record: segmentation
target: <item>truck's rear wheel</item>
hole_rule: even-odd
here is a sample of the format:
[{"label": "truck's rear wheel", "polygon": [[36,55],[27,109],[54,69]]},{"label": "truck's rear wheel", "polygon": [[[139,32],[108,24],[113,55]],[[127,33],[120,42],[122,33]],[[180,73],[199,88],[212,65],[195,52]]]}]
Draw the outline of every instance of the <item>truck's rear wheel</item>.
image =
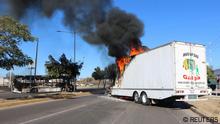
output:
[{"label": "truck's rear wheel", "polygon": [[141,103],[144,105],[150,105],[151,104],[151,100],[148,98],[146,93],[144,91],[141,95]]},{"label": "truck's rear wheel", "polygon": [[139,103],[139,96],[137,92],[134,92],[133,98],[135,103]]}]

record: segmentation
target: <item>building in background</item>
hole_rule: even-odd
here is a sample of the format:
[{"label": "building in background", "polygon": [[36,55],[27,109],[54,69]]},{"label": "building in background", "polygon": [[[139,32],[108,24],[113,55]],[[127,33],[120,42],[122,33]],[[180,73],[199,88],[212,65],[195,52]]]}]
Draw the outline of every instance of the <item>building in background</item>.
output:
[{"label": "building in background", "polygon": [[10,82],[7,78],[3,77],[0,77],[0,86],[5,86],[10,87]]}]

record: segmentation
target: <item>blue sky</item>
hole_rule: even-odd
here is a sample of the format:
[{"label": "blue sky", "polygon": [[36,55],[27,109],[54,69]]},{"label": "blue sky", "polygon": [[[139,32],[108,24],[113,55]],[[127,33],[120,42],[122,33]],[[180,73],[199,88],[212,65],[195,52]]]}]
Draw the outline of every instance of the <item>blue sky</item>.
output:
[{"label": "blue sky", "polygon": [[[207,51],[207,62],[215,69],[220,67],[220,6],[220,0],[214,0],[211,1],[207,0],[170,0],[125,0],[114,0],[114,5],[126,11],[134,14],[143,21],[145,28],[145,34],[141,39],[143,44],[151,48],[167,43],[174,40],[191,42],[194,43],[198,43],[206,45]],[[39,50],[37,74],[45,74],[45,69],[44,64],[50,54],[57,58],[63,53],[65,53],[69,59],[73,57],[73,35],[66,33],[58,33],[57,30],[63,30],[68,31],[68,29],[62,25],[62,13],[57,12],[52,19],[42,18],[39,19],[33,12],[30,19],[21,22],[28,24],[33,35],[39,38]],[[110,63],[114,62],[114,59],[107,56],[107,51],[104,49],[97,46],[93,46],[85,42],[77,35],[77,61],[84,61],[84,66],[81,72],[81,77],[86,77],[90,76],[96,66],[104,67]],[[21,44],[22,50],[27,54],[33,58],[35,57],[35,47],[36,43]],[[27,68],[15,68],[14,73],[17,74],[28,74],[29,72]],[[7,71],[0,69],[0,75],[4,76]]]}]

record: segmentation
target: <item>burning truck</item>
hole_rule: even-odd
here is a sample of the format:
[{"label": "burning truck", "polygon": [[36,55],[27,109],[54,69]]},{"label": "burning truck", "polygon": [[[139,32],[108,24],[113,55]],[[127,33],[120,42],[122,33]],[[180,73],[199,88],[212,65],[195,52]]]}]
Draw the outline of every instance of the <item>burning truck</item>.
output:
[{"label": "burning truck", "polygon": [[132,14],[113,6],[113,0],[32,0],[0,0],[0,4],[7,6],[8,7],[3,8],[5,12],[17,19],[27,19],[27,17],[33,18],[31,11],[38,17],[52,18],[57,12],[61,12],[63,14],[62,19],[63,25],[65,26],[73,32],[77,32],[83,40],[92,45],[98,45],[108,51],[108,55],[115,58],[117,63],[119,72],[118,79],[115,86],[112,89],[112,95],[133,97],[136,103],[140,101],[144,104],[150,104],[151,101],[162,100],[169,98],[178,99],[196,99],[198,96],[207,94],[206,64],[205,49],[203,45],[179,42],[173,42],[150,50],[142,46],[139,39],[144,35],[144,24],[136,15]]},{"label": "burning truck", "polygon": [[115,59],[118,66],[119,74],[118,79],[113,87],[112,86],[111,95],[116,96],[125,96],[132,97],[135,102],[140,102],[145,105],[150,105],[153,101],[156,102],[166,100],[181,100],[198,99],[198,97],[203,95],[207,95],[207,86],[206,65],[206,61],[205,48],[203,45],[180,42],[175,41],[150,50],[146,50],[141,46],[135,47],[131,47],[129,56],[119,58]]}]

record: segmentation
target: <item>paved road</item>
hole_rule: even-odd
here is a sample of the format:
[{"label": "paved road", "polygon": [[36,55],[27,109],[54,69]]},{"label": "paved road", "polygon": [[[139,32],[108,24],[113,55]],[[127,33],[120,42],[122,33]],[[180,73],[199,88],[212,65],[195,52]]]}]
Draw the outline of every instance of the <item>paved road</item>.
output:
[{"label": "paved road", "polygon": [[130,101],[119,100],[114,98],[110,98],[106,96],[96,95],[89,96],[72,99],[53,101],[50,102],[24,106],[13,108],[0,110],[0,123],[3,124],[50,124],[48,123],[55,124],[148,124],[188,124],[183,121],[183,117],[200,117],[195,114],[188,109],[182,109],[177,107],[173,107],[169,108],[168,107],[148,106],[144,106],[140,104],[136,104]]}]

